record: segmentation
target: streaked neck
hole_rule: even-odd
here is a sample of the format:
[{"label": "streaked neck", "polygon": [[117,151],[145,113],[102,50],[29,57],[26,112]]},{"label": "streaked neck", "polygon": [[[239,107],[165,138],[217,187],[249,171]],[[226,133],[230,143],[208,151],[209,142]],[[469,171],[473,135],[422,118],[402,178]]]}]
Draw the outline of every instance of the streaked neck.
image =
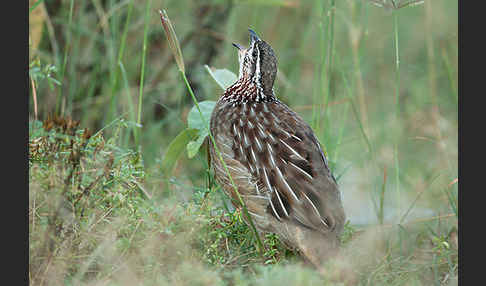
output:
[{"label": "streaked neck", "polygon": [[251,78],[243,76],[241,76],[235,83],[226,89],[221,99],[234,103],[262,102],[270,102],[276,100],[273,88],[269,91],[265,92],[262,86],[256,82],[255,78]]}]

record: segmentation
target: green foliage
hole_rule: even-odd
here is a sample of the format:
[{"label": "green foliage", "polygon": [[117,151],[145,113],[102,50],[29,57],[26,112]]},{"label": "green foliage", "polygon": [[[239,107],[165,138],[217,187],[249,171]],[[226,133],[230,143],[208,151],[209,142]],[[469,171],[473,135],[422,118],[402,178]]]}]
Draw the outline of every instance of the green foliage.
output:
[{"label": "green foliage", "polygon": [[57,69],[55,65],[49,64],[45,64],[43,65],[39,59],[35,59],[37,60],[32,60],[29,64],[29,76],[36,82],[43,80],[46,80],[50,89],[52,90],[54,89],[54,85],[61,85],[61,84],[57,79],[52,76],[56,73],[57,73]]},{"label": "green foliage", "polygon": [[[39,259],[45,255],[55,257],[60,254],[59,247],[66,247],[74,253],[89,253],[95,249],[97,244],[95,237],[84,237],[90,230],[108,226],[116,221],[116,217],[127,217],[126,221],[117,230],[118,236],[126,238],[133,232],[133,223],[141,218],[140,211],[147,207],[143,193],[137,185],[145,179],[144,165],[139,153],[115,146],[116,137],[106,140],[100,132],[92,136],[88,129],[77,130],[78,123],[68,118],[54,118],[41,122],[33,121],[29,127],[29,151],[30,203],[36,203],[33,207],[30,228],[30,238],[35,240],[37,246],[30,253],[32,262],[31,269],[34,273],[48,266],[49,261]],[[73,263],[70,267],[72,272],[82,271],[82,267],[75,257],[66,258]],[[37,281],[40,276],[31,278]],[[49,234],[42,238],[43,233]],[[36,230],[36,220],[38,220],[38,225]]]},{"label": "green foliage", "polygon": [[237,76],[232,72],[226,69],[219,69],[211,68],[207,65],[205,65],[205,67],[208,72],[211,76],[222,89],[225,90],[231,85],[236,82],[237,78]]},{"label": "green foliage", "polygon": [[183,153],[186,145],[193,141],[193,139],[197,137],[197,130],[193,129],[185,129],[175,137],[172,141],[168,147],[161,165],[162,169],[165,174],[170,174],[172,171],[176,163],[179,158]]},{"label": "green foliage", "polygon": [[[203,101],[198,103],[202,114],[202,118],[197,109],[194,105],[189,112],[187,117],[188,127],[181,132],[170,144],[166,156],[170,157],[164,160],[163,166],[168,165],[167,170],[171,170],[178,158],[180,154],[179,150],[180,146],[187,144],[187,153],[189,158],[193,158],[197,153],[204,142],[208,135],[210,117],[216,103],[215,101]],[[225,89],[235,82],[237,78],[235,74],[225,69],[216,69],[212,70],[206,65],[205,67],[210,75],[223,90]],[[192,130],[196,130],[197,134],[194,138],[187,143],[187,134],[192,132]]]},{"label": "green foliage", "polygon": [[[208,135],[210,117],[216,103],[215,101],[203,101],[198,103],[202,113],[202,118],[197,109],[194,105],[189,112],[187,117],[188,127],[176,136],[169,146],[163,162],[164,169],[170,173],[175,163],[181,154],[180,150],[181,146],[186,145],[188,157],[192,158],[196,155],[204,141]],[[236,75],[233,73],[225,69],[216,69],[212,70],[206,65],[206,69],[219,86],[224,90],[236,81]],[[194,137],[192,133],[194,130],[198,133]],[[193,137],[189,142],[188,140],[192,135]]]},{"label": "green foliage", "polygon": [[345,223],[344,227],[343,232],[340,238],[342,244],[345,244],[351,241],[352,238],[356,231],[354,227],[351,225],[349,220]]},{"label": "green foliage", "polygon": [[254,239],[252,231],[243,220],[239,210],[227,212],[220,208],[213,208],[211,216],[200,214],[207,217],[207,222],[201,230],[201,234],[198,239],[198,244],[204,252],[204,260],[211,265],[222,267],[237,267],[240,265],[250,265],[255,263],[270,264],[275,264],[280,263],[296,255],[296,254],[285,247],[275,234],[266,233],[264,236],[264,244],[266,248],[264,253],[263,258],[259,256],[255,247]]},{"label": "green foliage", "polygon": [[[33,82],[38,118],[45,119],[56,109],[81,121],[80,125],[89,129],[78,129],[74,120],[59,121],[58,126],[30,120],[29,127],[29,277],[32,285],[64,284],[69,285],[274,285],[456,285],[458,272],[457,227],[457,101],[457,3],[427,1],[418,6],[423,1],[262,1],[167,1],[162,8],[154,1],[63,1],[57,4],[39,0],[29,9],[29,13],[45,5],[47,11],[41,40],[29,65],[29,77]],[[341,260],[318,271],[303,265],[299,255],[289,250],[272,234],[260,234],[265,246],[263,257],[257,255],[252,230],[243,222],[240,210],[228,210],[226,199],[213,183],[205,158],[201,152],[212,107],[224,89],[236,80],[238,60],[231,42],[247,45],[249,26],[273,46],[279,61],[275,90],[278,97],[314,127],[342,191],[348,221],[341,237],[343,247]],[[177,31],[188,80],[204,114],[202,120],[194,108],[161,29],[159,16],[154,10],[166,8]],[[34,101],[29,101],[30,114],[34,113]]]},{"label": "green foliage", "polygon": [[204,101],[198,103],[202,114],[202,119],[198,111],[194,106],[190,111],[187,118],[188,124],[188,128],[191,129],[197,130],[197,136],[196,140],[189,142],[187,146],[188,157],[190,158],[194,157],[197,152],[207,136],[208,136],[209,125],[211,114],[215,106],[216,102],[212,101]]}]

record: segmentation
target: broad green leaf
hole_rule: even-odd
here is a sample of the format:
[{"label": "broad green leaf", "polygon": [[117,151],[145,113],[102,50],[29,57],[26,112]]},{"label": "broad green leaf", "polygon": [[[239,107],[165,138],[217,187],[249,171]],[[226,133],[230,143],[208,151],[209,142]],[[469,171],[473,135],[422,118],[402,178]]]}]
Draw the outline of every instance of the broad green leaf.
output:
[{"label": "broad green leaf", "polygon": [[188,156],[189,158],[193,158],[197,153],[199,151],[200,147],[204,142],[204,139],[207,137],[205,136],[198,136],[197,140],[189,142],[187,145],[187,150]]},{"label": "broad green leaf", "polygon": [[223,90],[225,90],[234,83],[236,82],[237,78],[237,76],[232,72],[226,69],[219,69],[211,68],[207,65],[205,65],[205,67],[211,76],[218,84]]},{"label": "broad green leaf", "polygon": [[208,131],[210,118],[216,102],[212,101],[204,101],[199,103],[200,110],[203,116],[203,120],[196,106],[193,106],[188,115],[188,128],[197,130],[197,138],[188,143],[187,150],[189,158],[194,157],[197,153],[200,147],[203,143],[205,138],[209,135]]},{"label": "broad green leaf", "polygon": [[188,129],[195,129],[199,130],[199,135],[203,131],[205,131],[207,136],[207,127],[209,127],[209,123],[212,111],[216,103],[215,101],[203,101],[199,103],[199,107],[203,116],[203,120],[196,106],[193,106],[188,115]]},{"label": "broad green leaf", "polygon": [[187,128],[177,135],[172,141],[169,145],[167,149],[161,164],[162,171],[168,176],[171,174],[176,162],[184,151],[186,145],[197,136],[198,131],[194,129]]}]

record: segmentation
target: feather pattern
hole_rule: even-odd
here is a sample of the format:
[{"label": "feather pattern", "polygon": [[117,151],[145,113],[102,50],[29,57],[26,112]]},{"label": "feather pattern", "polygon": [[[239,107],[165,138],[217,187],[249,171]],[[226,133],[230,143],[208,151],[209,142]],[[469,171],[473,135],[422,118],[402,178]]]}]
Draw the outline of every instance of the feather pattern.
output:
[{"label": "feather pattern", "polygon": [[[248,180],[263,186],[261,192],[268,195],[266,205],[262,205],[262,210],[253,212],[258,214],[267,210],[278,219],[294,219],[307,227],[325,232],[333,227],[323,208],[322,196],[324,190],[339,193],[338,189],[329,169],[324,155],[310,127],[299,116],[278,100],[274,98],[267,102],[249,102],[243,105],[235,105],[230,101],[220,101],[213,115],[211,130],[216,135],[218,147],[225,149],[230,154],[231,158],[241,164],[238,169],[248,176]],[[238,113],[238,120],[231,120],[231,114]],[[248,196],[258,192],[249,187]],[[266,123],[261,118],[270,118],[271,123]],[[227,130],[222,130],[221,126],[228,126]],[[221,171],[217,178],[225,175]],[[232,142],[229,149],[227,142]],[[279,118],[278,123],[273,117]]]},{"label": "feather pattern", "polygon": [[[303,119],[275,97],[273,87],[276,71],[276,59],[270,46],[256,37],[253,31],[249,49],[239,51],[240,75],[237,81],[225,91],[214,108],[210,122],[210,130],[228,168],[229,172],[258,230],[276,232],[288,245],[299,247],[307,257],[312,257],[314,251],[306,241],[312,238],[329,235],[333,246],[337,243],[336,237],[343,228],[345,217],[337,184],[328,166],[327,160],[313,131]],[[239,207],[239,201],[229,178],[217,156],[213,145],[209,144],[212,169],[218,182],[232,198],[233,204]]]}]

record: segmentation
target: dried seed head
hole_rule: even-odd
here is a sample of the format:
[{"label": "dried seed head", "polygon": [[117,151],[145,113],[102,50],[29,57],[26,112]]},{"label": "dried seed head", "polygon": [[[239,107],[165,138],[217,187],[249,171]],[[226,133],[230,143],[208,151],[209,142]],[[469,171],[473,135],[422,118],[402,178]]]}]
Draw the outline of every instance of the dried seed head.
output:
[{"label": "dried seed head", "polygon": [[163,27],[169,43],[170,48],[173,54],[176,61],[178,67],[181,72],[185,73],[185,70],[183,58],[179,42],[176,35],[175,31],[167,14],[165,10],[166,9],[162,10],[159,10],[161,21]]}]

